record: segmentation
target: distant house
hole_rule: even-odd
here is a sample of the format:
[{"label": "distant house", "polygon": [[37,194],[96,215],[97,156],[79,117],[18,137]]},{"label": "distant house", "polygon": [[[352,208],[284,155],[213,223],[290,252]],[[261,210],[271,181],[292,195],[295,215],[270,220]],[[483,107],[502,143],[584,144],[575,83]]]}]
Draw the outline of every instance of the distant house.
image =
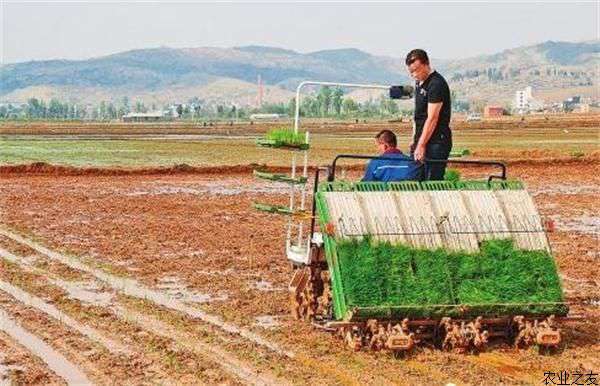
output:
[{"label": "distant house", "polygon": [[470,122],[481,121],[482,118],[480,114],[478,113],[469,113],[466,117],[466,122]]},{"label": "distant house", "polygon": [[581,100],[581,96],[573,96],[563,101],[562,106],[563,104],[563,110],[566,111],[572,111],[579,107],[582,101]]},{"label": "distant house", "polygon": [[153,111],[155,112],[141,113],[128,113],[122,117],[123,122],[151,122],[171,120],[172,116],[171,114],[166,114],[161,111]]},{"label": "distant house", "polygon": [[255,113],[257,114],[252,114],[248,117],[252,120],[276,120],[278,119],[287,117],[286,115],[282,114],[278,114],[272,113],[274,114],[264,113]]},{"label": "distant house", "polygon": [[484,117],[489,118],[500,117],[504,115],[504,108],[501,106],[493,105],[489,105],[484,107]]}]

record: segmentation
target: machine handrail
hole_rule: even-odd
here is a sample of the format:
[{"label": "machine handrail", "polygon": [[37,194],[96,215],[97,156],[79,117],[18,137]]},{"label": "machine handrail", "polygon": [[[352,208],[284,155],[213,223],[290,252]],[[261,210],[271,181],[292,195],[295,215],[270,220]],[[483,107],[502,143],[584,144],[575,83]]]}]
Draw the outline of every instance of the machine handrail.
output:
[{"label": "machine handrail", "polygon": [[[488,178],[488,183],[495,179],[506,180],[506,166],[504,163],[497,161],[469,160],[463,160],[449,159],[445,160],[439,159],[430,159],[426,158],[423,163],[426,164],[430,163],[445,164],[453,163],[454,164],[466,164],[490,166],[495,166],[501,168],[501,175],[490,175]],[[335,157],[332,163],[329,175],[327,180],[330,182],[334,181],[337,163],[338,159],[354,159],[373,160],[371,159],[389,160],[403,162],[414,162],[414,159],[402,159],[391,157],[364,155],[356,155],[342,154]]]}]

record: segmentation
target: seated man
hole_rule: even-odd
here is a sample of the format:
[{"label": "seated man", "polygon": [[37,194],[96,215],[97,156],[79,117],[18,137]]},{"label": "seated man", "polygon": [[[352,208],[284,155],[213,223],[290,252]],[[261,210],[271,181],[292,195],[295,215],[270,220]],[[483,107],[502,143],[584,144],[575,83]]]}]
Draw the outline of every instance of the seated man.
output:
[{"label": "seated man", "polygon": [[412,180],[417,180],[420,178],[422,165],[416,162],[410,157],[403,154],[397,147],[397,139],[395,134],[390,130],[383,130],[377,134],[375,138],[379,153],[381,157],[390,158],[394,158],[394,160],[382,159],[372,159],[369,163],[362,181],[379,181],[386,182]]}]

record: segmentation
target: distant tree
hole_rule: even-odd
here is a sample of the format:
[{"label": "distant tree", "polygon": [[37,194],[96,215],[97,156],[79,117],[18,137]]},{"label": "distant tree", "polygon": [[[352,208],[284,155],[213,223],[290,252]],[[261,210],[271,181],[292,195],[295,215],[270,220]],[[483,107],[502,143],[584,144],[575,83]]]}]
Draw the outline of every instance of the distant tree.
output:
[{"label": "distant tree", "polygon": [[117,110],[112,102],[109,102],[106,109],[107,118],[110,119],[117,119]]},{"label": "distant tree", "polygon": [[340,116],[343,100],[344,91],[339,87],[336,87],[333,91],[331,98],[332,100],[332,106],[336,115]]},{"label": "distant tree", "polygon": [[63,111],[63,106],[59,100],[55,98],[52,98],[49,103],[47,117],[53,119],[57,119],[64,118]]},{"label": "distant tree", "polygon": [[470,107],[471,107],[471,111],[475,112],[480,113],[482,114],[484,110],[486,104],[485,101],[481,100],[473,100]]},{"label": "distant tree", "polygon": [[296,102],[295,96],[289,100],[287,107],[287,112],[288,116],[293,117],[295,116]]},{"label": "distant tree", "polygon": [[320,115],[320,105],[317,99],[311,96],[307,96],[301,100],[301,107],[300,111],[302,116],[310,117],[314,117]]},{"label": "distant tree", "polygon": [[107,119],[107,106],[105,101],[101,101],[101,102],[98,109],[98,119],[104,120]]},{"label": "distant tree", "polygon": [[317,100],[319,105],[320,112],[322,116],[327,116],[329,113],[332,97],[332,92],[329,86],[323,86],[320,90],[317,96]]},{"label": "distant tree", "polygon": [[379,106],[379,114],[383,116],[390,115],[394,115],[398,113],[399,112],[399,108],[395,100],[393,100],[382,94],[379,98],[378,102]]},{"label": "distant tree", "polygon": [[350,98],[347,98],[343,100],[342,105],[342,110],[344,114],[352,114],[358,111],[359,110],[359,106],[354,100]]},{"label": "distant tree", "polygon": [[27,103],[25,110],[25,117],[28,119],[36,119],[45,117],[45,106],[43,101],[36,98],[30,98]]},{"label": "distant tree", "polygon": [[372,98],[369,98],[368,100],[364,102],[359,104],[359,111],[361,116],[366,117],[371,117],[376,115],[380,112],[380,108],[379,104],[374,102]]},{"label": "distant tree", "polygon": [[147,111],[147,109],[144,104],[143,101],[136,101],[135,107],[134,111],[138,113],[146,113]]}]

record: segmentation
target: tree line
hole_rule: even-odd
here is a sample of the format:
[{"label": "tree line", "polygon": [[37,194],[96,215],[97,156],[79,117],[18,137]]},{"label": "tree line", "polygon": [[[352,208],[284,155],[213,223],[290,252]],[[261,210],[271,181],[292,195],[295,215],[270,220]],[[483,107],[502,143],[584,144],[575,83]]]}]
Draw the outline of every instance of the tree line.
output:
[{"label": "tree line", "polygon": [[[0,105],[0,119],[23,120],[85,120],[106,121],[117,120],[132,112],[143,113],[157,110],[157,106],[153,104],[149,106],[140,101],[132,101],[126,96],[117,101],[103,101],[93,106],[61,101],[53,97],[48,102],[38,98],[30,98],[25,105]],[[320,88],[316,93],[305,95],[301,98],[300,114],[304,117],[361,118],[388,118],[412,115],[412,108],[401,109],[395,100],[390,99],[385,95],[359,102],[347,96],[342,88],[325,86]],[[286,102],[266,103],[259,107],[228,105],[207,101],[194,97],[183,103],[160,107],[160,111],[167,111],[170,117],[187,120],[216,120],[223,119],[248,120],[252,114],[261,113],[277,114],[291,117],[295,116],[295,97]],[[453,107],[455,111],[468,111],[469,102],[459,101],[453,93]]]}]

